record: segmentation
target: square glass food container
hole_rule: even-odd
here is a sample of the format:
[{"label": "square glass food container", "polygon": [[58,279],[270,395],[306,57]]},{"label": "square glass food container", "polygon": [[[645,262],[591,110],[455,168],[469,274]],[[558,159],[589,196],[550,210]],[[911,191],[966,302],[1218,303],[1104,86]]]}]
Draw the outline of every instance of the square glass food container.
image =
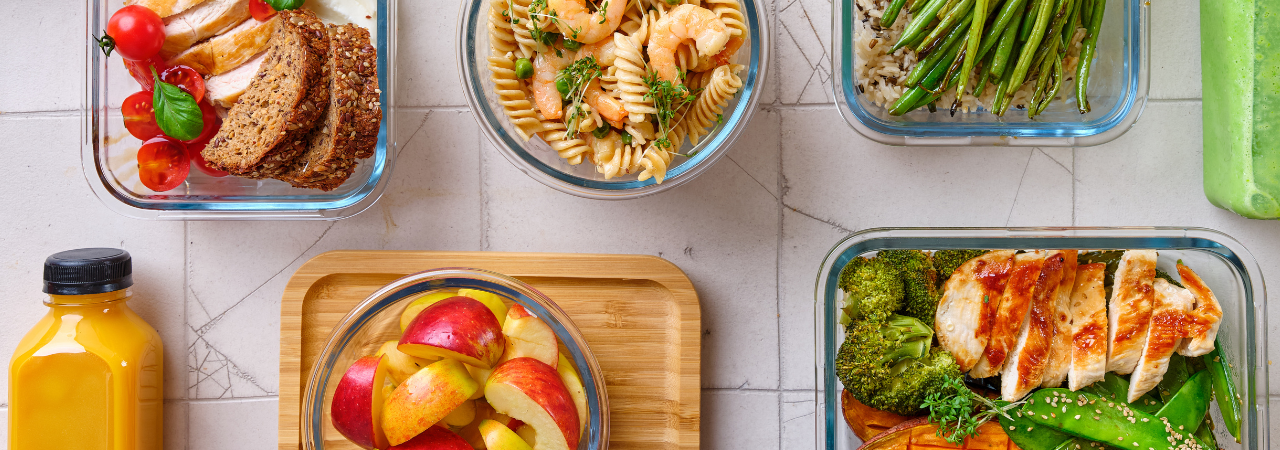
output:
[{"label": "square glass food container", "polygon": [[853,53],[856,15],[854,0],[833,1],[833,42],[832,67],[836,73],[833,86],[841,114],[856,131],[870,139],[884,144],[904,146],[1051,146],[1068,147],[1097,145],[1114,140],[1132,127],[1144,109],[1149,92],[1149,11],[1152,2],[1145,0],[1108,0],[1088,87],[1091,112],[1081,116],[1074,100],[1074,88],[1064,83],[1062,90],[1068,92],[1067,100],[1054,100],[1036,120],[1027,119],[1026,110],[1013,107],[1001,119],[983,108],[969,113],[957,112],[953,118],[940,104],[938,112],[932,113],[922,108],[902,116],[891,116],[886,107],[875,105],[859,91]]},{"label": "square glass food container", "polygon": [[1154,249],[1159,251],[1158,265],[1162,270],[1173,271],[1176,261],[1182,260],[1202,277],[1218,298],[1224,312],[1218,336],[1220,348],[1235,368],[1234,379],[1242,402],[1242,432],[1239,444],[1219,425],[1223,423],[1215,401],[1210,412],[1218,426],[1215,435],[1220,446],[1227,449],[1269,449],[1267,334],[1266,294],[1259,266],[1245,247],[1233,238],[1217,231],[1199,228],[1022,228],[1000,229],[964,228],[900,228],[896,229],[871,229],[855,233],[840,241],[825,257],[817,278],[815,312],[817,361],[816,374],[816,440],[819,449],[838,450],[855,449],[862,444],[843,419],[839,396],[844,387],[834,373],[834,360],[843,339],[843,327],[837,324],[841,294],[837,286],[840,271],[852,258],[887,249],[911,249],[930,250],[975,248],[984,249]]},{"label": "square glass food container", "polygon": [[375,41],[383,114],[375,156],[361,161],[352,175],[344,184],[332,191],[293,188],[287,183],[276,180],[254,180],[229,176],[217,178],[206,175],[193,166],[187,181],[173,190],[156,193],[139,182],[136,155],[142,142],[130,135],[124,126],[120,108],[125,98],[142,89],[125,68],[119,54],[105,58],[92,39],[104,30],[111,15],[123,5],[120,1],[91,0],[86,3],[86,31],[83,37],[86,64],[85,95],[82,107],[82,170],[93,192],[109,209],[129,217],[162,220],[335,220],[353,216],[374,204],[383,193],[389,180],[395,154],[394,111],[395,11],[398,0],[376,0],[376,29],[369,30]]}]

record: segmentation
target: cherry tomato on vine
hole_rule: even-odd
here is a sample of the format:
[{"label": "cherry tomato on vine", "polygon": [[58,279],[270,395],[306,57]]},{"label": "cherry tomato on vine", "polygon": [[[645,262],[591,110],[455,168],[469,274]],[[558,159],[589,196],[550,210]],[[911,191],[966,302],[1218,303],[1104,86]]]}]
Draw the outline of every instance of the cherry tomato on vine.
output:
[{"label": "cherry tomato on vine", "polygon": [[249,6],[249,10],[253,18],[261,22],[268,20],[278,12],[263,0],[250,0]]},{"label": "cherry tomato on vine", "polygon": [[156,123],[153,105],[153,93],[145,91],[139,91],[126,98],[121,108],[125,126],[131,135],[141,140],[145,141],[158,136],[162,136],[163,132]]},{"label": "cherry tomato on vine", "polygon": [[124,59],[139,60],[144,60],[155,56],[161,49],[165,40],[164,24],[158,14],[142,5],[130,5],[119,9],[109,20],[106,33],[114,42],[115,49]]},{"label": "cherry tomato on vine", "polygon": [[137,160],[139,171],[139,178],[145,186],[154,191],[161,192],[172,190],[184,182],[189,174],[191,165],[186,146],[181,142],[165,136],[161,136],[150,139],[138,150]]},{"label": "cherry tomato on vine", "polygon": [[159,72],[161,80],[167,83],[172,84],[191,94],[195,101],[199,102],[203,97],[206,90],[204,80],[200,74],[190,67],[182,65],[178,65],[164,70],[163,72]]},{"label": "cherry tomato on vine", "polygon": [[130,74],[142,87],[147,92],[153,91],[154,87],[154,78],[151,72],[151,67],[155,67],[157,73],[162,73],[168,68],[164,60],[157,55],[148,59],[140,60],[134,60],[124,59],[124,65]]}]

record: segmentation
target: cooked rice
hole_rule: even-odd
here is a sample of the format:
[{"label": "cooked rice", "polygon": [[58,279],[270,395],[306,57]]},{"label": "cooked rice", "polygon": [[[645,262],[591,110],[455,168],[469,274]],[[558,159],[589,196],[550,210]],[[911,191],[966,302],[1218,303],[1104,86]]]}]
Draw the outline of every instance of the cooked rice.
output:
[{"label": "cooked rice", "polygon": [[[881,27],[878,22],[890,0],[854,0],[856,11],[854,50],[856,83],[859,90],[871,103],[887,108],[901,96],[904,90],[899,80],[907,76],[919,59],[915,50],[908,47],[901,48],[891,54],[886,53],[900,37],[911,18],[908,5],[904,7],[893,25],[887,29]],[[1064,79],[1055,99],[1061,101],[1074,96],[1073,82],[1082,41],[1086,30],[1078,27],[1064,61]],[[958,111],[966,112],[989,111],[996,96],[997,85],[989,81],[979,100],[972,95],[980,77],[972,75],[970,85]],[[1035,78],[1030,77],[1012,98],[1011,109],[1024,109],[1035,89]],[[947,109],[954,102],[956,90],[952,88],[945,92],[937,102],[939,109]],[[1017,54],[1011,57],[1010,64],[1016,63]]]}]

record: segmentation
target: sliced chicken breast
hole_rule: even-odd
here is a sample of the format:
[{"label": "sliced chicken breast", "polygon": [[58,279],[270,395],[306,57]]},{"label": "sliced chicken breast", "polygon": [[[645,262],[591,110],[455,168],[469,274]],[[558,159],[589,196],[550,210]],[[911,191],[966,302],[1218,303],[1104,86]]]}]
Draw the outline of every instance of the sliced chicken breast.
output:
[{"label": "sliced chicken breast", "polygon": [[265,58],[266,52],[264,52],[244,64],[226,73],[208,78],[205,82],[206,88],[206,96],[213,105],[229,109],[249,87],[255,79],[261,65]]},{"label": "sliced chicken breast", "polygon": [[1050,259],[1057,253],[1063,257],[1062,274],[1060,282],[1053,294],[1054,301],[1052,306],[1053,328],[1053,335],[1050,342],[1049,360],[1044,372],[1041,387],[1051,388],[1060,386],[1066,379],[1070,368],[1071,354],[1071,299],[1078,267],[1078,252],[1074,250],[1061,250],[1051,252]]},{"label": "sliced chicken breast", "polygon": [[169,66],[186,65],[207,76],[220,75],[241,65],[267,49],[276,24],[280,16],[277,15],[263,23],[251,18],[223,34],[207,40],[182,52],[168,61]]},{"label": "sliced chicken breast", "polygon": [[1066,258],[1061,251],[1054,251],[1043,259],[1043,266],[1034,285],[1028,312],[1020,325],[1020,331],[1003,371],[1001,381],[1001,399],[1012,402],[1019,400],[1043,382],[1043,376],[1048,363],[1056,326],[1056,293],[1059,289],[1066,263]]},{"label": "sliced chicken breast", "polygon": [[160,53],[161,58],[168,59],[189,48],[200,41],[221,34],[250,18],[249,0],[208,0],[203,3],[183,12],[164,19],[165,27],[165,41]]},{"label": "sliced chicken breast", "polygon": [[1195,301],[1193,294],[1186,289],[1180,288],[1163,279],[1156,279],[1153,284],[1155,299],[1146,341],[1140,358],[1130,378],[1128,401],[1133,402],[1159,384],[1168,368],[1170,357],[1180,346],[1184,332],[1183,321],[1184,317],[1191,309]]},{"label": "sliced chicken breast", "polygon": [[1220,305],[1212,291],[1206,286],[1201,278],[1187,266],[1180,263],[1176,266],[1182,283],[1195,299],[1195,308],[1185,321],[1186,326],[1184,343],[1179,350],[1180,354],[1190,357],[1201,356],[1214,350],[1216,337],[1223,313]]},{"label": "sliced chicken breast", "polygon": [[955,357],[962,372],[967,372],[978,362],[988,342],[990,331],[988,317],[994,315],[994,311],[1004,291],[1012,268],[1015,250],[1000,250],[988,252],[961,265],[944,284],[943,294],[935,315],[935,332],[940,345]]},{"label": "sliced chicken breast", "polygon": [[1109,344],[1107,370],[1122,374],[1132,373],[1142,354],[1144,348],[1154,300],[1154,291],[1152,286],[1154,281],[1157,252],[1153,250],[1129,250],[1123,254],[1114,277],[1111,297],[1109,301],[1108,340]]},{"label": "sliced chicken breast", "polygon": [[1105,276],[1105,263],[1079,265],[1071,296],[1071,340],[1070,344],[1071,358],[1069,368],[1069,387],[1073,392],[1103,379],[1106,371],[1107,353],[1107,314],[1104,282]]},{"label": "sliced chicken breast", "polygon": [[207,0],[125,0],[124,5],[131,5],[137,4],[148,8],[155,12],[162,18],[168,17],[179,13],[189,9],[206,1]]},{"label": "sliced chicken breast", "polygon": [[1016,343],[1028,313],[1034,288],[1044,263],[1046,253],[1042,250],[1017,254],[1014,258],[1013,268],[994,315],[985,317],[989,322],[990,338],[983,352],[982,357],[969,373],[973,378],[986,378],[1000,373]]}]

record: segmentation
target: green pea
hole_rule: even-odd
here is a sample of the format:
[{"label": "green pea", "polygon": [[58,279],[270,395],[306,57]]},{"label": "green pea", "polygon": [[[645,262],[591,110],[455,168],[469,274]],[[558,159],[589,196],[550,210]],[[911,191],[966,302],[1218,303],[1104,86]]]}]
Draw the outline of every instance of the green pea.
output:
[{"label": "green pea", "polygon": [[628,133],[623,133],[621,136],[622,143],[625,145],[631,145],[633,139],[631,135]]},{"label": "green pea", "polygon": [[567,97],[571,92],[571,87],[570,82],[565,78],[561,77],[556,79],[556,87],[562,96]]},{"label": "green pea", "polygon": [[603,139],[611,131],[611,127],[607,126],[598,127],[591,132],[593,136],[598,139]]},{"label": "green pea", "polygon": [[530,60],[526,58],[520,58],[515,63],[515,75],[520,79],[527,79],[532,77],[534,71],[533,66]]},{"label": "green pea", "polygon": [[564,39],[563,44],[564,48],[568,50],[575,51],[581,47],[582,43],[569,39]]}]

